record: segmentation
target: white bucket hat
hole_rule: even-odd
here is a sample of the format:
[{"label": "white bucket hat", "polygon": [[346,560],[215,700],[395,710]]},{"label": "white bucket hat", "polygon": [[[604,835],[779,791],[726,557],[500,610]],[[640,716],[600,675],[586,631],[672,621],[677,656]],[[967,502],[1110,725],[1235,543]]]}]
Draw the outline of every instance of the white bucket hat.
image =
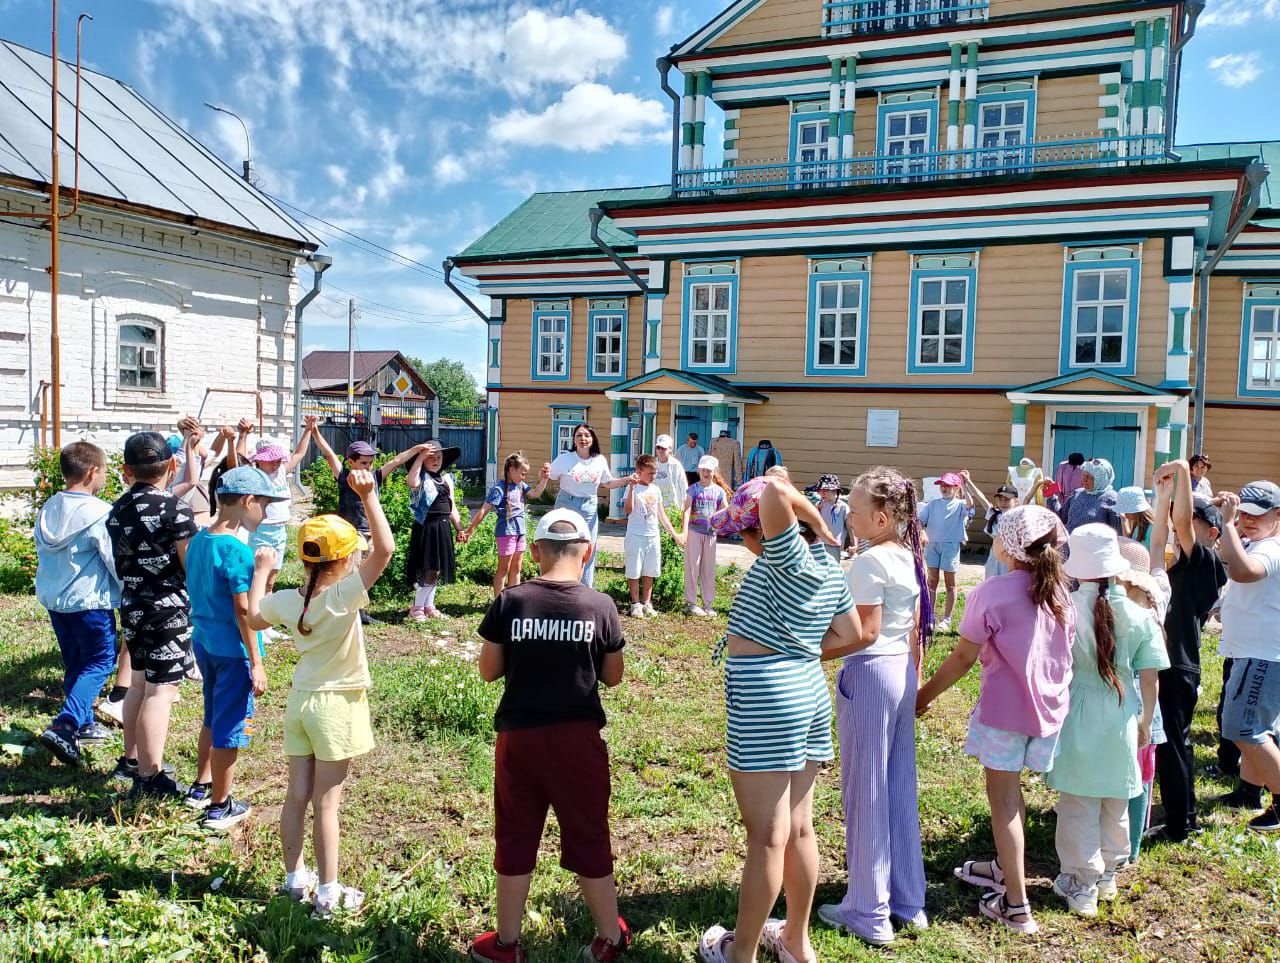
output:
[{"label": "white bucket hat", "polygon": [[1095,523],[1077,527],[1068,537],[1069,556],[1064,567],[1067,576],[1080,580],[1094,580],[1112,578],[1128,571],[1131,566],[1121,553],[1116,533],[1111,527],[1103,524]]}]

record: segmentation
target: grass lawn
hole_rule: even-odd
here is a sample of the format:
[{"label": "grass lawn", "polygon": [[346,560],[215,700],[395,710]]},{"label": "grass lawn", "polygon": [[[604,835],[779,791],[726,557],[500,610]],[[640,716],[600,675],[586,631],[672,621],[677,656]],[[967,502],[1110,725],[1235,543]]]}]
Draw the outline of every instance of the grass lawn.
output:
[{"label": "grass lawn", "polygon": [[[106,780],[119,745],[88,750],[92,768],[77,773],[57,764],[31,741],[56,708],[60,675],[58,653],[44,613],[30,598],[0,598],[0,960],[458,960],[472,935],[492,925],[492,713],[499,689],[481,683],[470,664],[487,592],[476,585],[442,589],[442,604],[454,617],[424,626],[402,624],[399,610],[374,608],[384,623],[368,632],[378,749],[355,763],[343,810],[343,879],[370,894],[361,915],[323,924],[275,892],[283,878],[275,828],[287,775],[281,748],[281,717],[294,655],[287,643],[268,652],[270,691],[261,701],[253,748],[242,754],[237,792],[252,803],[255,814],[228,837],[204,837],[184,808],[135,807]],[[1206,832],[1188,845],[1151,849],[1121,877],[1122,897],[1090,922],[1070,915],[1048,887],[1055,870],[1053,794],[1028,779],[1030,888],[1042,935],[1021,939],[976,916],[976,892],[953,881],[951,870],[962,858],[993,853],[980,769],[961,751],[967,714],[977,693],[977,672],[942,699],[918,729],[921,812],[932,930],[904,935],[885,953],[818,929],[814,941],[822,960],[1232,960],[1280,958],[1280,842],[1246,832],[1240,814],[1208,809]],[[692,961],[699,932],[714,921],[732,925],[744,840],[725,769],[722,680],[709,655],[724,621],[665,616],[647,621],[624,620],[629,642],[626,680],[605,696],[614,775],[613,826],[622,908],[637,935],[634,960]],[[551,821],[533,888],[525,938],[533,960],[571,960],[593,931],[570,876],[558,868],[555,820]],[[828,768],[819,779],[816,818],[823,859],[819,901],[837,900],[845,877],[838,769]],[[176,711],[170,753],[180,778],[192,778],[200,704],[199,687],[187,685]],[[1196,738],[1199,764],[1210,762],[1219,664],[1210,642]],[[942,660],[954,637],[943,637],[930,654],[930,668]],[[1206,801],[1226,786],[1203,778],[1198,788]]]}]

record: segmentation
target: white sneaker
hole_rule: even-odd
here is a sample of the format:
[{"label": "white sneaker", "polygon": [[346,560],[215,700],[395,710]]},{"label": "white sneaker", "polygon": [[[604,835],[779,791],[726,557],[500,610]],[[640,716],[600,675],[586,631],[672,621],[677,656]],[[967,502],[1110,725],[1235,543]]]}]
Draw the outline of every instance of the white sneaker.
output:
[{"label": "white sneaker", "polygon": [[304,869],[298,883],[291,887],[287,880],[280,888],[280,892],[297,902],[308,902],[312,900],[312,895],[318,884],[318,875],[315,870]]},{"label": "white sneaker", "polygon": [[644,614],[647,616],[653,616],[657,614],[655,609],[651,602],[645,602],[644,605]]},{"label": "white sneaker", "polygon": [[1099,879],[1096,885],[1097,897],[1099,901],[1113,901],[1117,898],[1118,892],[1117,880],[1115,871],[1108,873],[1104,873]]},{"label": "white sneaker", "polygon": [[104,698],[95,705],[95,713],[102,721],[119,726],[123,726],[123,710],[124,700],[112,701],[108,698]]},{"label": "white sneaker", "polygon": [[330,919],[339,910],[354,912],[361,908],[365,900],[365,895],[362,891],[346,886],[341,886],[336,898],[329,900],[324,899],[317,889],[315,898],[313,916],[320,919]]},{"label": "white sneaker", "polygon": [[630,616],[634,618],[644,618],[645,616],[644,604],[637,602],[633,602],[630,608]]},{"label": "white sneaker", "polygon": [[701,617],[706,616],[707,612],[702,607],[695,605],[688,606],[687,612],[690,616]]},{"label": "white sneaker", "polygon": [[289,636],[272,628],[262,629],[262,634],[264,642],[269,644],[284,640],[288,640]]},{"label": "white sneaker", "polygon": [[1072,912],[1085,917],[1096,917],[1098,910],[1098,892],[1096,887],[1090,886],[1086,887],[1072,875],[1061,872],[1054,881],[1053,890],[1065,901]]},{"label": "white sneaker", "polygon": [[944,617],[937,621],[935,628],[937,632],[951,632],[951,622],[950,618]]}]

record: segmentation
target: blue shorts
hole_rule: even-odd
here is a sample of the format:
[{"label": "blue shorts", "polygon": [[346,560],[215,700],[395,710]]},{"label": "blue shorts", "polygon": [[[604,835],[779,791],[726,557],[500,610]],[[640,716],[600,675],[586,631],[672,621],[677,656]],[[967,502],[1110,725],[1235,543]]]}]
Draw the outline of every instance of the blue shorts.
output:
[{"label": "blue shorts", "polygon": [[827,682],[819,660],[772,654],[768,656],[730,656],[725,663],[728,762],[731,770],[739,772],[800,771],[811,761],[826,761],[835,758],[831,730],[832,708]]},{"label": "blue shorts", "polygon": [[198,643],[193,648],[203,679],[203,724],[210,729],[214,749],[242,749],[250,746],[255,706],[248,658],[219,656],[208,652]]},{"label": "blue shorts", "polygon": [[252,551],[261,546],[265,546],[273,548],[277,554],[273,570],[278,572],[283,566],[287,550],[287,525],[283,523],[276,524],[260,524],[257,529],[250,533],[249,546]]},{"label": "blue shorts", "polygon": [[1234,658],[1228,678],[1224,682],[1224,699],[1221,728],[1223,739],[1251,744],[1263,744],[1269,739],[1280,738],[1280,662],[1250,658]]},{"label": "blue shorts", "polygon": [[954,573],[958,570],[962,543],[953,541],[941,542],[931,542],[925,548],[924,555],[926,566],[930,569],[939,569],[944,572]]}]

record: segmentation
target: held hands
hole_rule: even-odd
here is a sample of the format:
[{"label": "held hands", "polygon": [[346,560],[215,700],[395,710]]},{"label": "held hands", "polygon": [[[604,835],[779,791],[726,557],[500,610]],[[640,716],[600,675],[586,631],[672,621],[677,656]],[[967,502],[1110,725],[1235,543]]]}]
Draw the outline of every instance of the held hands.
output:
[{"label": "held hands", "polygon": [[540,480],[545,481],[550,480],[551,464],[548,462],[543,464],[539,472],[539,476]]},{"label": "held hands", "polygon": [[244,436],[250,435],[254,428],[253,422],[246,418],[242,418],[238,423],[237,428],[239,433]]},{"label": "held hands", "polygon": [[374,492],[374,477],[371,471],[365,470],[356,470],[349,473],[348,485],[362,500]]},{"label": "held hands", "polygon": [[1138,726],[1138,749],[1146,748],[1151,743],[1151,723],[1140,718]]},{"label": "held hands", "polygon": [[1235,522],[1238,515],[1240,503],[1239,495],[1234,492],[1220,492],[1214,501],[1220,506],[1224,525],[1229,525]]},{"label": "held hands", "polygon": [[260,661],[251,665],[251,676],[253,693],[255,697],[260,697],[266,693],[268,686],[268,679],[264,668]]},{"label": "held hands", "polygon": [[320,419],[318,415],[306,415],[304,418],[304,422],[305,430],[310,433],[318,430]]},{"label": "held hands", "polygon": [[269,546],[258,546],[254,553],[254,566],[255,572],[268,571],[274,567],[276,556],[275,550]]},{"label": "held hands", "polygon": [[472,536],[473,532],[473,529],[469,528],[468,529],[457,532],[457,541],[461,544],[466,544]]},{"label": "held hands", "polygon": [[923,717],[928,711],[931,705],[930,701],[923,699],[921,694],[918,692],[916,701],[915,714],[917,718]]},{"label": "held hands", "polygon": [[221,426],[217,431],[218,435],[227,441],[233,441],[236,433],[232,427],[228,426]]}]

